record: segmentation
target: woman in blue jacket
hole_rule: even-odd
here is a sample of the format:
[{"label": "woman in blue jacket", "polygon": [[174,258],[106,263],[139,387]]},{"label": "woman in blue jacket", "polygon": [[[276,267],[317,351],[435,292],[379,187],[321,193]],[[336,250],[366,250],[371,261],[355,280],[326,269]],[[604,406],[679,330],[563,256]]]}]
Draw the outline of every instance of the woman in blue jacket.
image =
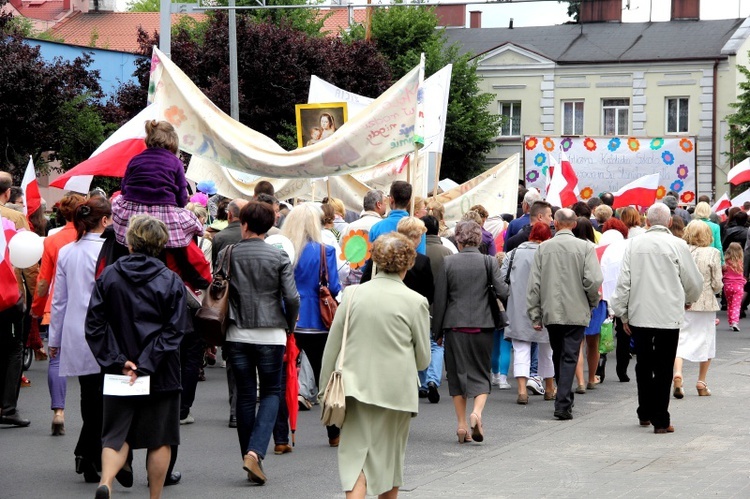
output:
[{"label": "woman in blue jacket", "polygon": [[[337,272],[336,252],[334,248],[323,244],[321,234],[320,209],[311,203],[304,203],[291,210],[284,222],[282,233],[291,240],[295,252],[294,271],[295,282],[300,296],[300,308],[299,317],[295,331],[295,337],[298,347],[306,353],[316,380],[319,379],[323,354],[328,335],[328,328],[323,324],[320,313],[319,298],[321,255],[324,250],[328,272],[328,287],[333,297],[337,296],[342,289]],[[327,427],[329,443],[333,448],[339,445],[339,428]]]}]

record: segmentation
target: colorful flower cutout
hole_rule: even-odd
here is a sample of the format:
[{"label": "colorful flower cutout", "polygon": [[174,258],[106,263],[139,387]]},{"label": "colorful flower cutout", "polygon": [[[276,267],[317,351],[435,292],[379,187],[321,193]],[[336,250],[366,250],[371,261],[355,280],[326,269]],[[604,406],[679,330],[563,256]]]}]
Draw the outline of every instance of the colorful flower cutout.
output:
[{"label": "colorful flower cutout", "polygon": [[546,151],[551,152],[555,149],[555,144],[553,139],[549,137],[545,137],[542,142],[543,146]]},{"label": "colorful flower cutout", "polygon": [[684,183],[680,180],[675,180],[670,186],[670,190],[672,190],[679,193],[684,187]]},{"label": "colorful flower cutout", "polygon": [[361,230],[355,230],[344,237],[341,244],[342,254],[341,252],[340,259],[348,261],[351,268],[356,269],[364,266],[366,262],[371,256],[371,245],[367,233]]},{"label": "colorful flower cutout", "polygon": [[684,203],[692,203],[695,199],[695,193],[691,191],[687,191],[682,194],[680,200]]},{"label": "colorful flower cutout", "polygon": [[665,197],[667,191],[665,186],[659,185],[656,192],[656,199],[661,199]]},{"label": "colorful flower cutout", "polygon": [[548,165],[544,165],[541,170],[542,175],[546,177],[548,173],[549,169],[549,167]]},{"label": "colorful flower cutout", "polygon": [[595,151],[597,147],[596,141],[590,137],[586,137],[583,143],[585,148],[589,151]]},{"label": "colorful flower cutout", "polygon": [[651,140],[650,144],[650,148],[653,150],[657,150],[661,148],[664,144],[665,142],[663,138],[655,138]]},{"label": "colorful flower cutout", "polygon": [[592,188],[587,186],[588,187],[584,187],[580,192],[580,195],[581,199],[586,200],[592,197],[593,193],[593,189]]},{"label": "colorful flower cutout", "polygon": [[561,140],[560,145],[563,151],[566,152],[572,147],[573,143],[572,139],[570,137],[566,137]]},{"label": "colorful flower cutout", "polygon": [[529,182],[535,182],[539,177],[539,171],[537,170],[531,170],[527,172],[526,176],[526,180]]},{"label": "colorful flower cutout", "polygon": [[631,151],[636,152],[638,151],[640,147],[640,143],[638,139],[634,137],[630,137],[627,142],[628,146]]},{"label": "colorful flower cutout", "polygon": [[620,138],[615,137],[610,140],[608,144],[608,150],[612,152],[614,152],[618,150],[621,144],[621,142]]},{"label": "colorful flower cutout", "polygon": [[689,169],[687,165],[683,164],[682,164],[680,165],[679,165],[676,172],[679,179],[686,179],[689,173]]},{"label": "colorful flower cutout", "polygon": [[164,111],[164,115],[168,122],[175,126],[180,127],[181,123],[187,119],[185,114],[183,110],[178,107],[173,105]]},{"label": "colorful flower cutout", "polygon": [[693,145],[692,141],[686,138],[684,138],[680,140],[680,146],[684,152],[691,152],[693,149]]},{"label": "colorful flower cutout", "polygon": [[535,156],[534,161],[535,165],[539,166],[540,167],[544,165],[548,156],[544,153],[539,153]]},{"label": "colorful flower cutout", "polygon": [[530,151],[536,148],[538,144],[538,139],[535,137],[530,137],[526,140],[525,144],[525,148]]},{"label": "colorful flower cutout", "polygon": [[664,151],[662,154],[662,159],[666,165],[670,165],[674,164],[675,160],[675,158],[673,154],[669,151]]}]

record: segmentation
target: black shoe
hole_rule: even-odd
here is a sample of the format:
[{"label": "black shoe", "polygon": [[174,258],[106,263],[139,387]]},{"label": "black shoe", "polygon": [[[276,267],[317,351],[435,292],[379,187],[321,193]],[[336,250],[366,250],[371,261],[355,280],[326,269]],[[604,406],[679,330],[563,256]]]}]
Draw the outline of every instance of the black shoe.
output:
[{"label": "black shoe", "polygon": [[428,385],[428,390],[427,397],[430,403],[438,403],[440,400],[440,395],[438,391],[438,388],[435,382],[428,382],[427,387]]},{"label": "black shoe", "polygon": [[115,477],[118,483],[124,487],[129,488],[133,486],[133,482],[134,480],[132,467],[130,463],[126,463],[118,472]]},{"label": "black shoe", "polygon": [[428,391],[423,389],[419,389],[418,392],[418,396],[420,399],[427,398],[428,396]]},{"label": "black shoe", "polygon": [[228,424],[229,429],[230,428],[237,428],[237,421],[236,416],[230,416]]},{"label": "black shoe", "polygon": [[622,372],[618,371],[617,374],[618,377],[620,382],[628,382],[631,380],[630,379],[626,372]]},{"label": "black shoe", "polygon": [[606,354],[601,354],[600,358],[596,372],[596,377],[597,375],[600,379],[600,383],[605,381],[605,374],[606,368],[607,358]]},{"label": "black shoe", "polygon": [[573,416],[571,411],[563,410],[561,411],[555,411],[554,413],[554,417],[559,420],[572,420]]},{"label": "black shoe", "polygon": [[77,474],[83,474],[86,483],[98,483],[100,480],[100,476],[93,462],[81,456],[75,456],[75,468]]},{"label": "black shoe", "polygon": [[21,416],[17,413],[8,416],[4,415],[0,416],[0,425],[9,425],[19,427],[27,427],[30,425],[30,421],[26,419],[20,417]]},{"label": "black shoe", "polygon": [[108,486],[106,485],[102,485],[97,488],[95,495],[95,499],[109,499],[111,496],[111,492]]},{"label": "black shoe", "polygon": [[175,485],[179,483],[182,477],[180,472],[174,472],[172,473],[166,477],[164,485],[167,486]]}]

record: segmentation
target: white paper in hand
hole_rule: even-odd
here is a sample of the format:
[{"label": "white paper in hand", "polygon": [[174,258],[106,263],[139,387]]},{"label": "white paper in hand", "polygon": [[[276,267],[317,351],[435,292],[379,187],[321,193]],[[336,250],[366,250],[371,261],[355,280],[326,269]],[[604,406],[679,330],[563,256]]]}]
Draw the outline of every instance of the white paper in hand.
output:
[{"label": "white paper in hand", "polygon": [[150,376],[143,376],[137,377],[133,385],[130,385],[130,376],[105,374],[103,389],[103,394],[113,396],[136,396],[149,395],[150,391]]}]

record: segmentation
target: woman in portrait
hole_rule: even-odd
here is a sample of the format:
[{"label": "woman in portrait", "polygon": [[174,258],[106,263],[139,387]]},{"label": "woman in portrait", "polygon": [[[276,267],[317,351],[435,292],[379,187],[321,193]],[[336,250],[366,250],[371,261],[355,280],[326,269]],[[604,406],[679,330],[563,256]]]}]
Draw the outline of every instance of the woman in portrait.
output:
[{"label": "woman in portrait", "polygon": [[332,135],[337,129],[335,123],[333,116],[329,113],[322,113],[319,120],[322,131],[320,138],[321,140],[326,138]]}]

